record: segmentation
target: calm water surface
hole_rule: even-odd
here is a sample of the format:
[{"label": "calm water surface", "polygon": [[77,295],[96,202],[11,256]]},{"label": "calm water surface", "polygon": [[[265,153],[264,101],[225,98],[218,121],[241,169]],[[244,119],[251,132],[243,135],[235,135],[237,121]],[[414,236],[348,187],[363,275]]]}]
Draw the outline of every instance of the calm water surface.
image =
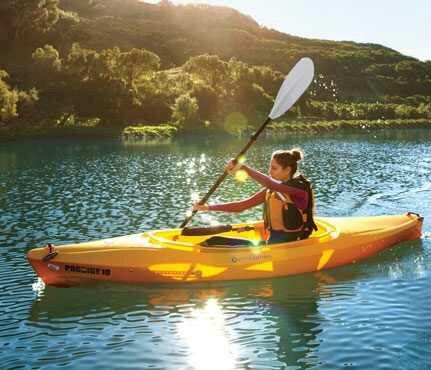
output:
[{"label": "calm water surface", "polygon": [[[425,215],[424,234],[420,241],[408,242],[361,263],[316,273],[277,279],[175,287],[163,286],[127,286],[115,285],[65,289],[43,286],[27,263],[25,255],[30,248],[50,242],[58,244],[123,235],[156,228],[177,227],[193,200],[206,192],[228,159],[236,153],[246,140],[208,139],[197,138],[150,145],[132,144],[103,140],[32,140],[0,144],[0,369],[79,369],[83,368],[152,369],[430,369],[431,363],[431,133],[425,131],[393,132],[343,136],[264,138],[249,154],[247,162],[265,172],[272,150],[300,146],[307,155],[301,170],[315,183],[318,214],[327,216],[372,215],[415,211]],[[237,199],[259,189],[251,180],[239,185],[230,178],[211,199],[215,202]],[[239,215],[201,214],[193,222],[203,224],[260,218],[260,208]]]}]

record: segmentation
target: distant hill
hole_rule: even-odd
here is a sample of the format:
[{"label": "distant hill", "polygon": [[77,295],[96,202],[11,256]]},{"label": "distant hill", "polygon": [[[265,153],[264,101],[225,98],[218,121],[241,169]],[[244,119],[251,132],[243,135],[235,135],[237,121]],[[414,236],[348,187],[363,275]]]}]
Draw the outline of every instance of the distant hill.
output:
[{"label": "distant hill", "polygon": [[135,0],[109,0],[97,1],[75,0],[60,0],[60,6],[64,9],[76,12],[79,16],[81,21],[75,30],[75,35],[84,46],[98,50],[116,45],[125,50],[135,47],[148,49],[161,57],[162,67],[180,66],[192,56],[208,53],[217,55],[223,59],[234,57],[252,65],[265,65],[286,73],[301,56],[311,56],[317,67],[317,72],[336,82],[342,99],[375,99],[382,95],[398,95],[402,96],[431,94],[431,62],[422,62],[381,45],[308,39],[286,34],[260,26],[250,17],[230,8],[205,5],[174,5],[167,1],[163,1],[159,4],[150,4]]},{"label": "distant hill", "polygon": [[167,123],[185,131],[199,128],[224,129],[229,118],[242,116],[234,132],[254,125],[266,115],[283,77],[301,57],[308,56],[314,60],[316,68],[315,82],[289,113],[286,119],[338,120],[431,119],[431,61],[423,62],[381,45],[309,39],[294,36],[260,26],[255,20],[231,8],[202,5],[175,5],[165,0],[155,5],[136,0],[3,0],[0,4],[0,127],[24,127],[34,121],[55,127],[67,125],[112,125],[119,128],[129,124],[159,125]]}]

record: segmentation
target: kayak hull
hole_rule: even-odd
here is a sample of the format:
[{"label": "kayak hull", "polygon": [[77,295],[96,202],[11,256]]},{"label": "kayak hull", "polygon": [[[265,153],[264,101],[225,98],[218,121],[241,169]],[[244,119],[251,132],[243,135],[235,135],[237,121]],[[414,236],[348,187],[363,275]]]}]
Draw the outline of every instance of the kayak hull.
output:
[{"label": "kayak hull", "polygon": [[38,275],[46,284],[58,286],[70,286],[103,282],[109,282],[135,284],[166,283],[188,283],[269,278],[291,275],[322,270],[360,261],[385,249],[404,241],[420,238],[423,218],[415,214],[409,213],[404,215],[342,218],[317,218],[318,230],[308,239],[295,242],[267,245],[257,245],[262,236],[262,225],[258,223],[233,225],[239,228],[252,225],[255,229],[242,232],[232,231],[220,235],[245,238],[256,242],[256,247],[205,247],[198,244],[210,236],[180,236],[180,229],[161,230],[85,243],[51,247],[36,248],[29,251],[27,256],[30,263]]}]

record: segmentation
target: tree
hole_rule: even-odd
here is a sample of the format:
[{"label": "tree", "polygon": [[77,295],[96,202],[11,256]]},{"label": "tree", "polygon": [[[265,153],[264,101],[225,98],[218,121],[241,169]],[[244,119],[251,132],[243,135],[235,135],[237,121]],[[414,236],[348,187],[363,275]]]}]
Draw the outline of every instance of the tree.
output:
[{"label": "tree", "polygon": [[206,54],[190,58],[184,65],[183,68],[184,71],[189,73],[198,75],[204,81],[215,88],[217,87],[222,88],[223,84],[229,81],[229,76],[228,63],[221,60],[218,56]]},{"label": "tree", "polygon": [[222,105],[221,103],[222,101],[217,95],[216,91],[213,86],[211,86],[202,81],[195,81],[191,90],[194,97],[196,97],[199,109],[198,113],[199,117],[203,120],[207,120],[211,121],[216,117]]},{"label": "tree", "polygon": [[3,121],[9,121],[17,117],[18,117],[20,111],[24,111],[24,112],[34,105],[34,102],[37,101],[38,97],[37,91],[34,88],[27,92],[25,91],[20,91],[16,89],[13,89],[3,80],[9,77],[6,71],[0,69],[0,119]]},{"label": "tree", "polygon": [[60,72],[62,69],[62,62],[60,58],[59,53],[52,45],[46,45],[42,48],[38,48],[33,52],[32,57],[35,62],[40,66],[43,72],[50,73],[53,71]]},{"label": "tree", "polygon": [[17,116],[17,112],[18,92],[10,88],[10,86],[2,79],[8,78],[8,74],[4,71],[0,69],[0,120],[6,121]]},{"label": "tree", "polygon": [[58,0],[2,0],[0,7],[0,23],[2,24],[3,32],[0,32],[3,36],[3,41],[10,47],[18,41],[25,41],[36,40],[39,35],[48,31],[58,21],[59,15]]},{"label": "tree", "polygon": [[94,78],[99,68],[98,62],[99,58],[99,54],[94,50],[90,49],[82,48],[79,43],[74,43],[72,47],[67,56],[66,63],[66,68],[69,73],[78,77],[83,81],[87,81]]},{"label": "tree", "polygon": [[158,70],[160,66],[160,58],[155,54],[151,52],[144,49],[138,49],[134,48],[128,52],[121,53],[119,63],[120,69],[127,83],[128,88],[131,89],[134,87],[134,82],[138,77],[144,73]]},{"label": "tree", "polygon": [[198,111],[198,106],[196,98],[192,97],[187,93],[185,93],[177,98],[173,106],[171,107],[172,111],[172,120],[176,125],[185,130],[192,128],[191,124],[194,119],[196,119],[196,115]]}]

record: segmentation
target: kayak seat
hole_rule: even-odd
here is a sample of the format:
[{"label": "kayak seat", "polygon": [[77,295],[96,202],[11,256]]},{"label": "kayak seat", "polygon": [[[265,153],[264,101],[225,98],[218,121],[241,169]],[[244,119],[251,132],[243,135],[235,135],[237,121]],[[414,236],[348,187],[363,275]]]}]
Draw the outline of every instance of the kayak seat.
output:
[{"label": "kayak seat", "polygon": [[226,246],[231,247],[247,247],[256,246],[256,244],[251,241],[247,239],[238,238],[234,238],[219,236],[213,236],[199,243],[199,245],[206,247],[215,247],[219,246],[226,247]]}]

